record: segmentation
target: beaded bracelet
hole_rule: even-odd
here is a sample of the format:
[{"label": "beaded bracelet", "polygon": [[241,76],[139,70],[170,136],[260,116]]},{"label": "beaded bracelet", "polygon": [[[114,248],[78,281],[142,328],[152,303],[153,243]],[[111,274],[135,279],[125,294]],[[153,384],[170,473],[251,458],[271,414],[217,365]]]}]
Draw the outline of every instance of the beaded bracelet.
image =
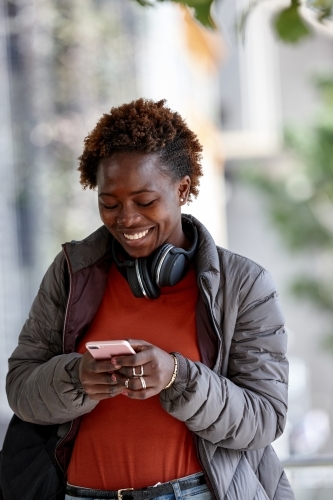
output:
[{"label": "beaded bracelet", "polygon": [[164,388],[164,390],[170,387],[174,382],[177,376],[178,368],[178,361],[176,356],[172,354],[170,354],[174,359],[174,370],[171,378],[169,382]]}]

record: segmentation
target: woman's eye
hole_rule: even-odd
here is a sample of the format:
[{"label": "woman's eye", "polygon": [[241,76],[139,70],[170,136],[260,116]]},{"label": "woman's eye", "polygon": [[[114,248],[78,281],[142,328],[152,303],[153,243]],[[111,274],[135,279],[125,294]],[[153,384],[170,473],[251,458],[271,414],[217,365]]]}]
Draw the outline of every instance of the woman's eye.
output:
[{"label": "woman's eye", "polygon": [[112,210],[117,208],[118,205],[109,206],[105,205],[103,205],[104,208],[108,210]]},{"label": "woman's eye", "polygon": [[139,206],[143,207],[147,207],[151,205],[152,205],[155,200],[153,200],[147,203],[138,203]]}]

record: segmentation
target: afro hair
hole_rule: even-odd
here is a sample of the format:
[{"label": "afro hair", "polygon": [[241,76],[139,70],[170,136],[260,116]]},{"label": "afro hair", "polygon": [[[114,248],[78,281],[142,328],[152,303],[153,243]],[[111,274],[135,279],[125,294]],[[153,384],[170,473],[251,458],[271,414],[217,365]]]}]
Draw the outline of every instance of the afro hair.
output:
[{"label": "afro hair", "polygon": [[196,136],[188,127],[180,115],[165,106],[166,100],[155,101],[141,98],[128,104],[112,108],[109,114],[104,114],[90,134],[84,139],[84,149],[79,161],[80,182],[84,188],[94,189],[97,184],[97,171],[100,159],[111,155],[115,152],[131,152],[154,153],[159,157],[161,168],[168,171],[169,175],[175,180],[180,179],[187,175],[191,178],[189,202],[192,194],[195,198],[198,194],[199,180],[202,175],[201,158],[202,147]]}]

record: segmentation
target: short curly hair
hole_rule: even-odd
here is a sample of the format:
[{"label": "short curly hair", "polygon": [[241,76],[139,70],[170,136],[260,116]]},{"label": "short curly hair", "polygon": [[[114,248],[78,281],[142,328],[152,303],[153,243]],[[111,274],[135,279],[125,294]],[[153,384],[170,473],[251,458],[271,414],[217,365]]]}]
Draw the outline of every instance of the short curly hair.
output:
[{"label": "short curly hair", "polygon": [[195,198],[198,194],[199,180],[202,175],[201,158],[202,147],[196,136],[188,127],[180,115],[165,106],[166,100],[156,101],[141,98],[126,104],[112,108],[109,114],[104,114],[90,134],[84,139],[84,149],[79,161],[80,182],[84,188],[94,189],[97,184],[97,171],[100,159],[111,155],[115,152],[131,152],[156,153],[161,161],[161,168],[166,169],[171,177],[176,180],[188,175],[191,180],[189,202],[192,194]]}]

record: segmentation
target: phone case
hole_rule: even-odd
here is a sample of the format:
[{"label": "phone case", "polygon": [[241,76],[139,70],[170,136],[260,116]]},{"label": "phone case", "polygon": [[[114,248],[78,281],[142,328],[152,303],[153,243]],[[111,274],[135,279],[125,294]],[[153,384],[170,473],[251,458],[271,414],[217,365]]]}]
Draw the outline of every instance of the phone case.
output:
[{"label": "phone case", "polygon": [[135,354],[134,350],[128,342],[124,340],[116,340],[114,341],[105,341],[87,342],[86,347],[89,351],[92,356],[96,359],[108,359],[115,355]]}]

